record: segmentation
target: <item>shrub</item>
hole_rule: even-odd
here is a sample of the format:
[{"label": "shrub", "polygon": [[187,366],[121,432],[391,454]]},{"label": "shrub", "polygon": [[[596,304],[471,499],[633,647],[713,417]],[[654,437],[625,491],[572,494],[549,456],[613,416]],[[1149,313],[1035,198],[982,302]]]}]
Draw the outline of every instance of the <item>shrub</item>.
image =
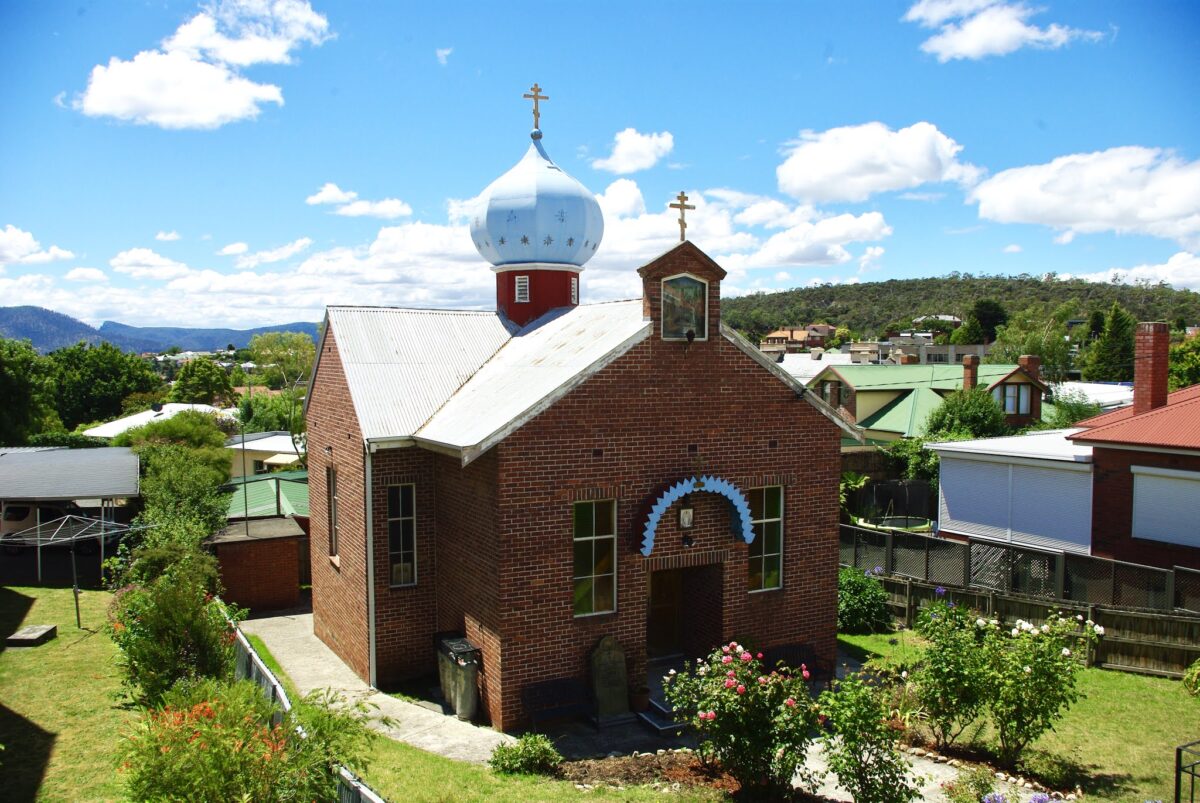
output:
[{"label": "shrub", "polygon": [[987,390],[976,387],[969,390],[956,390],[947,395],[939,406],[931,411],[925,424],[928,439],[937,439],[946,434],[962,434],[976,438],[1000,436],[1009,433],[1005,413]]},{"label": "shrub", "polygon": [[157,704],[177,681],[205,678],[224,679],[231,677],[234,664],[234,628],[226,617],[227,611],[235,620],[241,613],[233,608],[227,609],[210,594],[204,583],[202,569],[166,573],[146,586],[131,586],[118,592],[110,609],[109,633],[122,652],[119,660],[127,685],[139,688],[142,700],[151,705]]},{"label": "shrub", "polygon": [[943,783],[942,788],[948,803],[977,803],[994,791],[995,777],[991,769],[985,766],[978,766],[970,769],[960,770],[954,780]]},{"label": "shrub", "polygon": [[1200,697],[1200,659],[1198,659],[1184,672],[1183,679],[1183,687],[1190,695]]},{"label": "shrub", "polygon": [[[841,568],[838,578],[838,613],[837,622],[839,631],[850,633],[865,633],[885,631],[889,628],[891,620],[887,607],[887,594],[882,584],[872,573],[850,568]],[[876,575],[882,573],[882,569],[877,567]]]},{"label": "shrub", "polygon": [[701,756],[706,760],[714,759],[741,784],[749,795],[778,793],[791,790],[792,780],[800,772],[804,782],[811,783],[813,779],[802,771],[817,715],[806,684],[809,674],[803,664],[797,672],[782,666],[771,672],[762,666],[760,654],[756,657],[734,641],[678,672],[664,677],[664,690],[668,700],[678,713],[687,718],[699,730]]},{"label": "shrub", "polygon": [[497,745],[488,762],[494,771],[504,774],[552,774],[562,762],[563,758],[548,737],[535,733],[522,734],[517,742],[512,744],[502,743]]},{"label": "shrub", "polygon": [[904,726],[896,720],[891,719],[881,691],[865,682],[859,675],[851,675],[840,681],[835,681],[833,689],[822,694],[819,702],[828,729],[823,736],[828,764],[838,777],[838,785],[849,792],[855,801],[866,803],[907,803],[917,798],[919,791],[908,778],[909,763],[902,757],[897,744]]},{"label": "shrub", "polygon": [[[281,713],[252,682],[224,683],[206,680],[181,683],[164,696],[162,709],[147,712],[125,739],[123,754],[129,797],[134,801],[239,800],[336,800],[336,767],[339,763],[357,772],[365,768],[367,748],[374,735],[362,725],[367,711],[362,703],[349,706],[338,696],[326,691],[307,696],[292,713]],[[301,738],[294,726],[303,724],[308,738]],[[279,724],[272,725],[272,716],[279,717]]]},{"label": "shrub", "polygon": [[1097,636],[1103,635],[1103,629],[1087,620],[1080,633],[1079,622],[1061,618],[1052,612],[1040,628],[1020,619],[1011,630],[1003,630],[998,625],[980,618],[976,624],[986,634],[981,649],[986,667],[988,691],[985,704],[999,737],[999,760],[1009,766],[1013,765],[1027,746],[1052,727],[1078,697],[1075,687],[1077,670],[1083,665],[1079,653],[1086,654]]},{"label": "shrub", "polygon": [[987,689],[988,678],[981,648],[986,635],[984,629],[977,625],[977,619],[964,608],[939,601],[922,612],[915,629],[930,643],[922,658],[923,668],[916,676],[917,696],[928,715],[928,722],[938,748],[955,741],[962,732],[976,720],[981,712]]}]

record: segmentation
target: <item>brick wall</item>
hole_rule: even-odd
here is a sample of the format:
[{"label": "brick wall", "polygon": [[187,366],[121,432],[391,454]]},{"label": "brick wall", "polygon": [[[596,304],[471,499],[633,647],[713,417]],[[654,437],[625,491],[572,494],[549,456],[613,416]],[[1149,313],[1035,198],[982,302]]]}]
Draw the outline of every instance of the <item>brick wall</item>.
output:
[{"label": "brick wall", "polygon": [[1200,569],[1200,550],[1146,539],[1132,538],[1132,510],[1134,477],[1129,468],[1134,465],[1193,471],[1200,471],[1200,455],[1180,455],[1105,448],[1097,446],[1093,449],[1092,544],[1093,554],[1103,557],[1166,568],[1176,565]]},{"label": "brick wall", "polygon": [[299,602],[300,563],[298,549],[300,536],[253,540],[216,544],[215,550],[224,587],[223,599],[252,610],[268,610],[295,607]]},{"label": "brick wall", "polygon": [[[364,472],[362,436],[337,350],[336,334],[331,328],[326,335],[307,413],[310,517],[310,547],[314,632],[361,677],[369,678],[366,590]],[[338,471],[339,555],[333,560],[329,554],[328,511],[326,467],[335,465]]]}]

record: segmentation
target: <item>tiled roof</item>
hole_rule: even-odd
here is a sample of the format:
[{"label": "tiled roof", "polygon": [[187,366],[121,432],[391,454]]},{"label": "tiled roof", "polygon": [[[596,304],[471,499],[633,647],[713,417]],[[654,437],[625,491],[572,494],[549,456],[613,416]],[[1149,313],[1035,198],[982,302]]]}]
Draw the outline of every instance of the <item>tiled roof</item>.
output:
[{"label": "tiled roof", "polygon": [[1136,416],[1130,406],[1089,419],[1078,424],[1084,431],[1070,437],[1074,441],[1092,444],[1114,444],[1192,450],[1200,450],[1200,383],[1168,395],[1167,404]]}]

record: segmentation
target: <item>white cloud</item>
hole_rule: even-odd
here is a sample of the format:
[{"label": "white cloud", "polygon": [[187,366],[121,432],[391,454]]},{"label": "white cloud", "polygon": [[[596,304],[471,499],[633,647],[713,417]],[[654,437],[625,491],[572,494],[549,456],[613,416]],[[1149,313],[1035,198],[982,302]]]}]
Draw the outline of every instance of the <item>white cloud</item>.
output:
[{"label": "white cloud", "polygon": [[238,255],[246,253],[248,250],[248,244],[244,242],[236,242],[226,245],[217,252],[217,255],[224,256]]},{"label": "white cloud", "polygon": [[673,150],[673,135],[668,131],[644,134],[631,127],[618,132],[615,136],[611,155],[606,158],[593,160],[591,164],[593,168],[619,174],[627,174],[651,168],[662,158]]},{"label": "white cloud", "polygon": [[1200,255],[1188,252],[1179,252],[1168,259],[1166,263],[1150,265],[1146,264],[1126,269],[1115,268],[1095,273],[1077,274],[1073,277],[1089,281],[1106,283],[1116,281],[1125,283],[1148,282],[1155,284],[1162,281],[1178,289],[1188,289],[1200,292]]},{"label": "white cloud", "polygon": [[181,238],[177,231],[172,230],[171,232],[160,231],[155,235],[155,239],[159,241],[177,241]]},{"label": "white cloud", "polygon": [[1008,244],[1003,249],[1003,253],[1010,254],[1014,254],[1021,253],[1023,249],[1019,244]]},{"label": "white cloud", "polygon": [[773,277],[776,282],[786,282],[792,280],[791,274],[785,271],[779,271]]},{"label": "white cloud", "polygon": [[453,48],[437,48],[435,53],[438,63],[443,66],[447,65],[449,57],[453,52]]},{"label": "white cloud", "polygon": [[314,194],[307,197],[305,201],[307,205],[332,204],[338,204],[347,203],[357,198],[357,193],[350,191],[341,190],[337,185],[331,182],[327,182]]},{"label": "white cloud", "polygon": [[1065,245],[1072,243],[1075,237],[1075,231],[1071,230],[1066,230],[1057,235],[1053,239],[1054,244]]},{"label": "white cloud", "polygon": [[235,262],[236,266],[241,269],[253,268],[261,264],[268,264],[285,260],[307,249],[313,242],[309,237],[303,237],[277,248],[239,256]]},{"label": "white cloud", "polygon": [[878,263],[885,252],[884,248],[880,246],[868,246],[862,255],[859,259],[859,273],[863,273],[878,267]]},{"label": "white cloud", "polygon": [[110,266],[117,272],[129,275],[136,279],[167,280],[186,275],[190,270],[187,265],[167,258],[147,248],[133,248],[119,253],[109,261]]},{"label": "white cloud", "polygon": [[43,249],[32,233],[20,229],[8,223],[0,233],[0,267],[6,264],[40,264],[59,260],[75,258],[73,253],[54,245],[47,249]]},{"label": "white cloud", "polygon": [[812,222],[803,222],[771,236],[758,251],[750,255],[746,261],[747,267],[764,267],[841,264],[850,260],[851,256],[845,247],[846,243],[881,240],[893,232],[880,212],[869,212],[861,215],[843,214],[825,218]]},{"label": "white cloud", "polygon": [[629,217],[644,214],[646,210],[644,198],[641,191],[636,182],[630,179],[622,178],[612,182],[597,198],[606,220],[624,217]]},{"label": "white cloud", "polygon": [[908,9],[904,19],[927,28],[939,28],[938,32],[920,44],[921,50],[936,56],[941,63],[957,59],[977,60],[989,56],[1005,55],[1026,47],[1057,50],[1074,40],[1098,41],[1103,36],[1100,32],[1077,29],[1055,23],[1042,28],[1027,21],[1044,10],[1023,3],[1004,0],[921,0]]},{"label": "white cloud", "polygon": [[922,202],[934,202],[943,199],[946,193],[938,192],[905,192],[899,194],[897,197],[903,200]]},{"label": "white cloud", "polygon": [[879,121],[860,125],[834,128],[823,132],[802,131],[799,140],[792,143],[784,161],[776,170],[780,190],[794,197],[813,202],[863,201],[875,193],[913,188],[926,183],[953,181],[968,185],[976,181],[982,173],[982,169],[956,159],[963,147],[928,122],[920,122],[895,132]]},{"label": "white cloud", "polygon": [[352,217],[364,217],[364,216],[388,219],[410,216],[412,212],[411,206],[401,200],[393,198],[387,198],[377,201],[357,200],[339,207],[334,212],[338,215]]},{"label": "white cloud", "polygon": [[252,81],[238,71],[254,64],[291,64],[291,51],[304,44],[319,45],[328,38],[328,21],[305,0],[220,0],[188,20],[161,43],[161,48],[141,51],[128,61],[115,57],[91,70],[86,88],[71,104],[87,116],[108,117],[170,129],[213,129],[234,121],[256,118],[266,103],[284,104],[281,87]]},{"label": "white cloud", "polygon": [[1065,244],[1076,234],[1112,231],[1123,234],[1141,234],[1174,240],[1192,251],[1200,247],[1200,161],[1188,162],[1163,149],[1130,146],[1089,153],[1065,155],[1048,163],[1007,169],[983,181],[970,192],[968,201],[978,203],[980,218],[1005,223],[1032,223],[1053,227],[1062,233],[1056,241]]},{"label": "white cloud", "polygon": [[78,267],[67,272],[64,278],[69,281],[82,282],[100,282],[107,281],[107,275],[102,271],[98,269],[86,267]]}]

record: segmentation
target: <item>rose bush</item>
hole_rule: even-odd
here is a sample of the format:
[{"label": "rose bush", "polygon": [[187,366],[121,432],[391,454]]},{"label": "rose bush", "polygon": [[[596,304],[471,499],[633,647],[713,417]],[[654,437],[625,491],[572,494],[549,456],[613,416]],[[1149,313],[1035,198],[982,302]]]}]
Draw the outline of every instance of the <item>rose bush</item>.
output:
[{"label": "rose bush", "polygon": [[[700,752],[704,761],[715,760],[750,794],[776,794],[790,789],[795,776],[801,772],[818,715],[808,689],[809,672],[805,667],[768,669],[763,666],[761,653],[753,654],[736,642],[732,642],[663,679],[667,701],[698,730],[701,741]],[[812,777],[801,777],[808,784]]]},{"label": "rose bush", "polygon": [[857,803],[908,803],[919,796],[919,790],[908,777],[910,766],[898,749],[898,743],[904,728],[902,721],[892,718],[882,690],[864,681],[860,675],[852,674],[821,695],[819,703],[828,729],[823,736],[829,768],[838,776],[838,785],[848,791]]},{"label": "rose bush", "polygon": [[976,626],[977,617],[963,607],[939,601],[922,612],[915,628],[930,645],[923,655],[921,672],[916,673],[915,682],[918,700],[927,714],[929,727],[939,748],[954,742],[960,734],[977,719],[982,709],[989,683],[982,648],[987,632]]}]

